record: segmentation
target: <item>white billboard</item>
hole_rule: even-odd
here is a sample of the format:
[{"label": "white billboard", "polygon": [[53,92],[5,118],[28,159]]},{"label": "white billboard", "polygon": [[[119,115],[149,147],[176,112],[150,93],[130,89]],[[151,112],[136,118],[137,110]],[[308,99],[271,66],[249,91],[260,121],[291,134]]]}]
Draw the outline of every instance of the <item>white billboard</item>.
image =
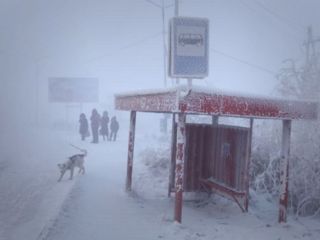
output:
[{"label": "white billboard", "polygon": [[203,78],[208,76],[208,58],[209,60],[208,51],[209,45],[208,41],[209,35],[209,23],[208,19],[201,18],[179,17],[173,17],[170,22],[170,69],[169,73],[171,77],[192,78]]},{"label": "white billboard", "polygon": [[48,79],[48,92],[49,102],[77,103],[92,102],[99,102],[99,82],[97,78],[80,78],[58,77],[53,77]]}]

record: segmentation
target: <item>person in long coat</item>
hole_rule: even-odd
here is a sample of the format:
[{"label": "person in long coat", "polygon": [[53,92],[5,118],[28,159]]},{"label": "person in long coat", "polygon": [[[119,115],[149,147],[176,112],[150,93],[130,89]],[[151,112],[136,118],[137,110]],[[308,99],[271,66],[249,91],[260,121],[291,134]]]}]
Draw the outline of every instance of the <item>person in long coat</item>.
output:
[{"label": "person in long coat", "polygon": [[79,132],[81,136],[81,140],[84,141],[86,136],[88,136],[89,132],[88,125],[88,121],[85,114],[83,113],[81,113],[79,119],[80,126],[79,127]]},{"label": "person in long coat", "polygon": [[98,132],[100,124],[101,118],[99,114],[96,109],[93,109],[92,112],[90,119],[91,121],[91,126],[92,134],[93,138],[92,143],[98,143],[99,141],[99,132]]},{"label": "person in long coat", "polygon": [[104,110],[103,115],[101,119],[101,126],[100,133],[102,136],[104,141],[105,139],[110,140],[108,139],[109,133],[108,125],[109,123],[109,118],[108,113],[109,112],[105,111]]},{"label": "person in long coat", "polygon": [[116,141],[117,135],[118,129],[119,131],[119,124],[115,116],[114,115],[111,119],[110,127],[111,133],[110,131],[110,136],[109,140],[112,141],[110,140]]}]

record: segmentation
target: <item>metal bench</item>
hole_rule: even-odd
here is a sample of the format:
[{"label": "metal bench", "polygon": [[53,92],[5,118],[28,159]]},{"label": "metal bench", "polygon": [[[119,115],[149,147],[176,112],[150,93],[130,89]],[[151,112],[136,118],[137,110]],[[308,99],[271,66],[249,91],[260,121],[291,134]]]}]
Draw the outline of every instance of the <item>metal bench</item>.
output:
[{"label": "metal bench", "polygon": [[245,204],[245,200],[247,196],[246,192],[236,190],[224,184],[219,182],[212,178],[204,179],[205,178],[200,178],[199,180],[202,187],[206,192],[210,193],[215,192],[224,197],[234,200],[243,212],[246,212]]}]

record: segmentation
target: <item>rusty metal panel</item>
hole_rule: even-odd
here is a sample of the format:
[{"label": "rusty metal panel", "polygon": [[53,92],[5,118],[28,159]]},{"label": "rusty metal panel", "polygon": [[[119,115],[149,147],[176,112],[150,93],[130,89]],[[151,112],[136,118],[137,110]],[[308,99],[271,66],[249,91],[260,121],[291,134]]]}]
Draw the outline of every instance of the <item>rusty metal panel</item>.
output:
[{"label": "rusty metal panel", "polygon": [[245,191],[245,184],[244,179],[246,172],[245,170],[247,154],[248,134],[248,129],[244,128],[240,128],[225,126],[220,126],[218,130],[218,138],[217,153],[215,158],[216,166],[214,172],[213,179],[227,186],[240,191]]},{"label": "rusty metal panel", "polygon": [[200,182],[200,178],[206,177],[208,178],[212,176],[212,171],[214,162],[216,138],[215,134],[216,130],[212,125],[198,124],[187,124],[186,129],[186,154],[185,169],[184,190],[188,192],[193,191],[199,191],[201,186]]},{"label": "rusty metal panel", "polygon": [[202,172],[207,169],[207,162],[203,160],[205,159],[206,147],[206,134],[208,127],[210,130],[210,125],[209,127],[205,125],[188,124],[186,130],[186,151],[185,174],[185,191],[195,191],[200,189],[200,184],[199,179],[203,176]]},{"label": "rusty metal panel", "polygon": [[203,163],[203,167],[201,177],[204,178],[211,178],[214,173],[213,171],[215,167],[215,157],[216,147],[217,141],[216,143],[217,128],[213,127],[214,126],[206,125],[204,129],[204,138],[203,150],[204,154]]},{"label": "rusty metal panel", "polygon": [[[184,175],[183,183],[185,192],[201,191],[200,179],[208,179],[210,178],[223,185],[239,191],[245,191],[246,187],[245,182],[246,166],[246,162],[248,155],[248,137],[249,129],[219,125],[193,124],[186,124],[186,141]],[[171,177],[171,186],[174,187],[174,183]]]},{"label": "rusty metal panel", "polygon": [[[246,171],[246,165],[248,146],[248,137],[249,129],[245,128],[220,125],[196,124],[186,124],[186,140],[184,177],[183,181],[184,185],[184,191],[189,192],[197,191],[201,190],[201,186],[200,179],[211,179],[222,185],[238,191],[245,191],[246,187],[245,183]],[[174,188],[173,178],[172,177],[170,185]],[[175,150],[174,148],[172,157],[175,156]]]}]

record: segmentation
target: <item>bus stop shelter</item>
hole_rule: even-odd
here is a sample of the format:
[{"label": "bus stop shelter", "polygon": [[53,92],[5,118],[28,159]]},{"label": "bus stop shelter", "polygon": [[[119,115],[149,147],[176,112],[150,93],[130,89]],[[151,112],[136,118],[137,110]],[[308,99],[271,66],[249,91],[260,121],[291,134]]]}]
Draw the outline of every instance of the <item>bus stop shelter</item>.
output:
[{"label": "bus stop shelter", "polygon": [[[173,129],[172,134],[173,142],[171,150],[174,168],[172,188],[175,194],[174,221],[181,222],[182,218],[183,192],[189,188],[195,189],[198,183],[204,186],[224,193],[233,197],[240,207],[239,199],[243,199],[242,209],[246,211],[248,207],[249,181],[249,170],[253,119],[260,119],[282,120],[282,138],[280,162],[279,168],[280,172],[279,222],[286,222],[288,199],[288,188],[290,141],[292,119],[317,120],[317,103],[313,102],[287,100],[274,98],[234,94],[199,88],[183,86],[179,86],[171,89],[142,91],[115,95],[115,106],[117,110],[130,111],[130,123],[127,165],[126,190],[131,192],[136,119],[136,112],[168,113],[173,115]],[[236,148],[243,152],[242,170],[240,174],[235,170],[230,171],[235,165],[227,159],[234,156],[227,154],[223,165],[228,177],[216,175],[215,177],[224,180],[223,184],[218,181],[207,179],[193,171],[193,165],[186,163],[186,159],[191,160],[187,142],[193,139],[187,137],[189,132],[207,132],[205,126],[201,128],[187,125],[186,116],[190,114],[195,115],[205,115],[212,116],[213,126],[219,116],[248,118],[251,122],[247,133],[239,129],[235,131],[222,127],[210,129],[223,139],[224,135],[237,139],[241,146]],[[218,142],[223,149],[219,156],[230,150],[228,145],[222,145]],[[192,184],[185,180],[184,174],[189,174],[193,177]],[[215,166],[221,166],[220,160],[215,160]],[[237,137],[231,137],[236,133]],[[241,145],[241,141],[247,143]],[[201,142],[197,145],[205,144]]]}]

